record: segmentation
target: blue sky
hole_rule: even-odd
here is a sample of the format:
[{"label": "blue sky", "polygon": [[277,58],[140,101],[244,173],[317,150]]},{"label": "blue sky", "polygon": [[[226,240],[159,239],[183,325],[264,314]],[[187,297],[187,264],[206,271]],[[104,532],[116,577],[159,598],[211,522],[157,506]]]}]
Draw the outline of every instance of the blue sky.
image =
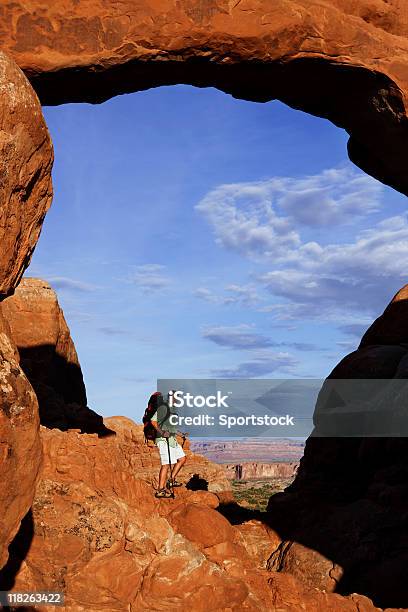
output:
[{"label": "blue sky", "polygon": [[408,235],[405,197],[365,175],[346,159],[347,134],[327,122],[276,103],[258,104],[237,100],[216,90],[179,86],[162,88],[116,98],[97,106],[77,104],[43,109],[55,146],[54,186],[56,195],[27,275],[46,278],[56,290],[77,348],[87,387],[89,405],[103,415],[123,414],[139,420],[158,378],[261,377],[278,378],[325,377],[342,356],[356,347],[362,332],[383,309],[392,296],[407,281]]}]

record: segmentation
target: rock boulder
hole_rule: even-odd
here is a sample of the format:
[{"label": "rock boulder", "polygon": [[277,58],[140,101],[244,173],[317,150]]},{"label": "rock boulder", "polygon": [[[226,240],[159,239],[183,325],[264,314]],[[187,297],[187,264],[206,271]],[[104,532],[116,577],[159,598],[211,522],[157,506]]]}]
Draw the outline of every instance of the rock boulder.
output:
[{"label": "rock boulder", "polygon": [[0,299],[12,293],[28,265],[39,236],[44,218],[52,199],[51,171],[53,159],[53,152],[48,131],[44,121],[39,101],[29,82],[14,61],[1,52],[0,57],[0,88],[1,92],[0,119],[0,242],[2,246],[0,258]]}]

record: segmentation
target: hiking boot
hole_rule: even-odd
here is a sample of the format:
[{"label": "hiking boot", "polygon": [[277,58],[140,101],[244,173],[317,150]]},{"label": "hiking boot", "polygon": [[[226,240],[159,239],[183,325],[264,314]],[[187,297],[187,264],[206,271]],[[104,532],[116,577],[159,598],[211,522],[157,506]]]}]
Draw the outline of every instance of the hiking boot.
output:
[{"label": "hiking boot", "polygon": [[180,487],[184,484],[176,480],[171,481],[170,479],[166,482],[167,489],[171,489],[173,487]]},{"label": "hiking boot", "polygon": [[165,489],[160,489],[156,491],[155,496],[157,498],[168,498],[172,497],[172,494],[168,489],[164,488]]}]

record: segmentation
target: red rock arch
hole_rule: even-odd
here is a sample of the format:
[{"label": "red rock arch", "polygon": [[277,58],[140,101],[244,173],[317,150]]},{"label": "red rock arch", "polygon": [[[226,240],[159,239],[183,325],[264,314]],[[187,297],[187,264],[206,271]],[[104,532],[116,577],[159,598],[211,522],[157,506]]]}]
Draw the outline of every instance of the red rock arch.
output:
[{"label": "red rock arch", "polygon": [[131,92],[155,86],[179,83],[216,87],[239,98],[263,102],[277,98],[295,108],[327,118],[350,133],[349,152],[351,160],[367,172],[404,193],[408,193],[408,176],[405,159],[407,137],[406,94],[408,87],[408,18],[403,0],[273,0],[151,0],[107,2],[103,0],[47,2],[43,0],[30,0],[26,2],[14,2],[1,8],[0,19],[4,50],[13,57],[29,78],[44,105],[79,101],[100,102],[120,93]]}]

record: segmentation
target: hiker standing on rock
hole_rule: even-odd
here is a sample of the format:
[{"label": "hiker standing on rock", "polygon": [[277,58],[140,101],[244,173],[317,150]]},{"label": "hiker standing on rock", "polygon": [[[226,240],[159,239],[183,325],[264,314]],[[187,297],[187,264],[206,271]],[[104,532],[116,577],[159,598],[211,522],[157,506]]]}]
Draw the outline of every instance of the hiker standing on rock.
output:
[{"label": "hiker standing on rock", "polygon": [[176,437],[177,433],[177,426],[170,422],[170,417],[175,413],[171,411],[168,400],[164,401],[163,395],[158,391],[151,396],[143,419],[145,436],[146,440],[154,440],[158,448],[160,454],[161,466],[159,474],[159,482],[158,489],[154,495],[158,498],[163,498],[174,497],[173,488],[182,486],[182,483],[177,481],[176,477],[186,461],[186,456]]}]

